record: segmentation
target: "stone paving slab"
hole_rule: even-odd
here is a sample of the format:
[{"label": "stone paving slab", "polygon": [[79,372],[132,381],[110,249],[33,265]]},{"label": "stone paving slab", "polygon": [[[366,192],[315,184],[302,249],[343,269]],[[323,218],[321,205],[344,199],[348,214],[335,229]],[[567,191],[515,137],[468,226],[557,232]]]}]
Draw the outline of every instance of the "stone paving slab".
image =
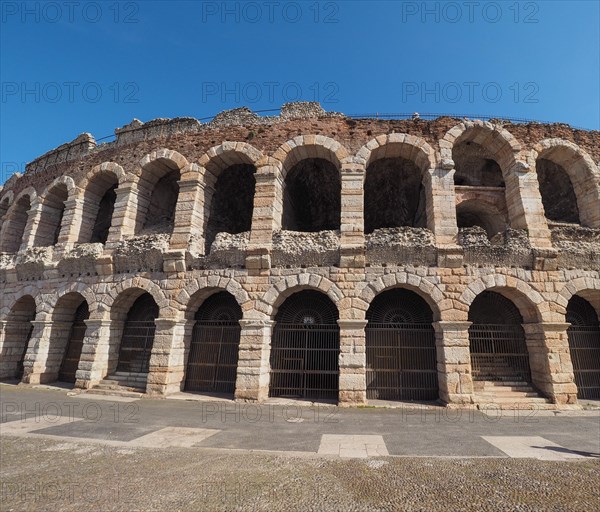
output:
[{"label": "stone paving slab", "polygon": [[166,427],[137,438],[131,441],[132,445],[143,447],[192,447],[203,441],[209,437],[218,433],[218,430],[190,428],[174,427]]},{"label": "stone paving slab", "polygon": [[381,435],[322,435],[318,453],[319,455],[335,455],[344,458],[363,458],[389,455],[386,445]]},{"label": "stone paving slab", "polygon": [[3,422],[0,428],[0,433],[3,435],[24,435],[48,428],[60,428],[65,426],[70,427],[75,424],[84,422],[81,419],[68,417],[55,417],[34,416],[22,419],[12,418],[12,421]]},{"label": "stone paving slab", "polygon": [[581,455],[566,449],[559,445],[539,436],[482,436],[482,438],[505,453],[512,458],[533,458],[541,460],[551,460],[556,461],[578,459],[586,458]]}]

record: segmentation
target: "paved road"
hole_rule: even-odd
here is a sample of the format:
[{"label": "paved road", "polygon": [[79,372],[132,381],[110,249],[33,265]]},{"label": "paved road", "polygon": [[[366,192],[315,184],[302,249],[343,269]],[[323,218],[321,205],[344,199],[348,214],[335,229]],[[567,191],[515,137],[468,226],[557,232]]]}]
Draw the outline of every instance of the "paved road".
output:
[{"label": "paved road", "polygon": [[34,437],[61,440],[80,440],[119,447],[191,447],[234,450],[259,450],[331,457],[421,456],[440,457],[527,457],[550,460],[600,457],[600,411],[503,411],[491,410],[486,413],[472,409],[356,408],[341,408],[324,405],[302,406],[295,402],[284,405],[162,399],[135,399],[99,398],[84,394],[69,396],[68,391],[0,384],[1,432],[3,436]]}]

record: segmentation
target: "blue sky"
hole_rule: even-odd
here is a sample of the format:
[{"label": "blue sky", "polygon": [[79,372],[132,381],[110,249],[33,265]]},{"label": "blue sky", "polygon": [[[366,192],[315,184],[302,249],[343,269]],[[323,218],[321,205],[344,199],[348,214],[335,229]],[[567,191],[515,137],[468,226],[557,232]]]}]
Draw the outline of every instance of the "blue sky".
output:
[{"label": "blue sky", "polygon": [[246,105],[255,110],[274,109],[291,100],[319,100],[325,108],[350,114],[419,112],[493,115],[563,122],[590,129],[600,129],[600,3],[596,1],[498,1],[458,2],[414,1],[272,1],[240,2],[84,1],[70,2],[1,2],[1,84],[0,183],[27,162],[86,131],[99,139],[135,118],[146,121],[159,117],[209,117],[223,110]]}]

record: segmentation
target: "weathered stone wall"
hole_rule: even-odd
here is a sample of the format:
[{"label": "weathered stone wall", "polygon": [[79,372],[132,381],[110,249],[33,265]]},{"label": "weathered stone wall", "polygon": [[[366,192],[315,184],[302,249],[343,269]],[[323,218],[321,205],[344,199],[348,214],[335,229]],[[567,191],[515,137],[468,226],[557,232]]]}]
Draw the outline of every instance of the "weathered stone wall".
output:
[{"label": "weathered stone wall", "polygon": [[[417,292],[433,309],[441,399],[452,404],[473,401],[468,332],[468,307],[482,290],[495,290],[514,302],[523,316],[535,386],[556,403],[574,403],[577,394],[566,334],[565,308],[570,297],[578,293],[600,311],[600,133],[575,130],[565,125],[516,125],[452,119],[392,121],[349,119],[311,104],[285,105],[279,117],[260,118],[246,109],[224,112],[207,125],[188,118],[133,123],[116,131],[117,141],[97,147],[89,134],[34,161],[21,178],[9,180],[0,195],[2,209],[0,269],[0,352],[16,343],[11,328],[20,317],[35,326],[25,359],[25,382],[37,382],[51,377],[57,349],[53,344],[56,306],[66,294],[76,294],[87,301],[90,313],[76,384],[88,388],[103,379],[114,365],[126,310],[144,290],[152,295],[160,310],[146,391],[164,394],[182,389],[193,315],[204,299],[223,289],[234,295],[243,311],[236,394],[239,399],[263,400],[268,395],[270,338],[277,309],[295,291],[312,288],[326,294],[338,308],[340,331],[340,403],[365,402],[365,313],[377,293],[399,286]],[[390,159],[408,160],[419,175],[424,205],[420,227],[383,227],[365,236],[365,179],[371,165]],[[340,229],[308,233],[282,230],[287,172],[310,159],[326,160],[341,180],[341,194],[326,206],[339,209]],[[243,233],[208,233],[220,175],[233,166],[256,169],[250,231],[243,222],[232,229]],[[581,226],[549,223],[545,216],[536,171],[538,157],[551,161],[569,176],[577,200]],[[455,188],[454,145],[469,146],[485,147],[485,158],[494,160],[502,174],[505,188],[478,186]],[[179,192],[171,226],[148,235],[142,231],[156,182],[176,172]],[[102,197],[93,184],[100,174],[106,184],[117,183],[114,211],[106,244],[84,243],[93,223],[94,202]],[[68,190],[57,244],[38,248],[53,186]],[[502,213],[501,229],[457,228],[456,207],[463,203],[488,205],[481,211]],[[15,315],[15,306],[31,296],[36,310]],[[5,243],[18,229],[24,232],[17,242]],[[228,195],[234,188],[234,180],[228,180]],[[2,378],[13,370],[4,364]],[[366,208],[377,208],[375,199]]]}]

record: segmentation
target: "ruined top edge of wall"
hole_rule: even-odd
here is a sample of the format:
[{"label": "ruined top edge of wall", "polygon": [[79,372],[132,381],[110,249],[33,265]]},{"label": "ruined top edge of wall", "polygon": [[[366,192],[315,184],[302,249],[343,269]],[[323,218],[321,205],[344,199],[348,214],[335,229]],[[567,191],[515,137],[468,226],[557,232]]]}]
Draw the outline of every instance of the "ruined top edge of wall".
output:
[{"label": "ruined top edge of wall", "polygon": [[[72,141],[64,144],[44,154],[26,165],[26,174],[31,175],[50,167],[69,161],[80,159],[89,154],[120,146],[156,138],[163,138],[183,133],[198,132],[230,126],[269,125],[292,120],[308,119],[341,118],[347,117],[343,113],[335,112],[326,112],[318,102],[291,102],[283,105],[279,111],[279,115],[269,116],[262,116],[246,107],[223,111],[207,122],[202,122],[195,118],[189,117],[167,118],[159,118],[146,122],[135,119],[128,124],[114,130],[115,141],[98,144],[93,136],[88,133],[83,133]],[[16,176],[5,183],[4,188],[6,190],[12,187],[20,176]],[[499,119],[491,119],[492,123],[505,126],[510,125],[510,121]],[[424,120],[419,118],[418,114],[414,114],[413,120],[431,122],[435,119]],[[548,126],[569,126],[562,123],[553,123]],[[457,122],[464,120],[456,117]],[[530,124],[546,124],[533,122]],[[387,121],[383,117],[380,121]],[[439,116],[443,118],[450,116]]]},{"label": "ruined top edge of wall", "polygon": [[[177,134],[202,131],[226,126],[259,124],[264,125],[296,119],[344,117],[341,113],[325,111],[318,102],[293,102],[284,104],[280,110],[280,114],[276,116],[261,116],[246,107],[238,108],[224,111],[216,115],[211,121],[204,123],[195,118],[190,117],[166,118],[159,118],[146,122],[135,119],[128,124],[114,131],[115,137],[114,141],[98,145],[92,135],[84,132],[72,141],[61,145],[27,164],[26,169],[26,174],[33,174],[50,166],[77,159],[96,151],[101,151],[112,147],[129,144],[160,137],[169,137]],[[8,182],[4,186],[9,189]]]}]

